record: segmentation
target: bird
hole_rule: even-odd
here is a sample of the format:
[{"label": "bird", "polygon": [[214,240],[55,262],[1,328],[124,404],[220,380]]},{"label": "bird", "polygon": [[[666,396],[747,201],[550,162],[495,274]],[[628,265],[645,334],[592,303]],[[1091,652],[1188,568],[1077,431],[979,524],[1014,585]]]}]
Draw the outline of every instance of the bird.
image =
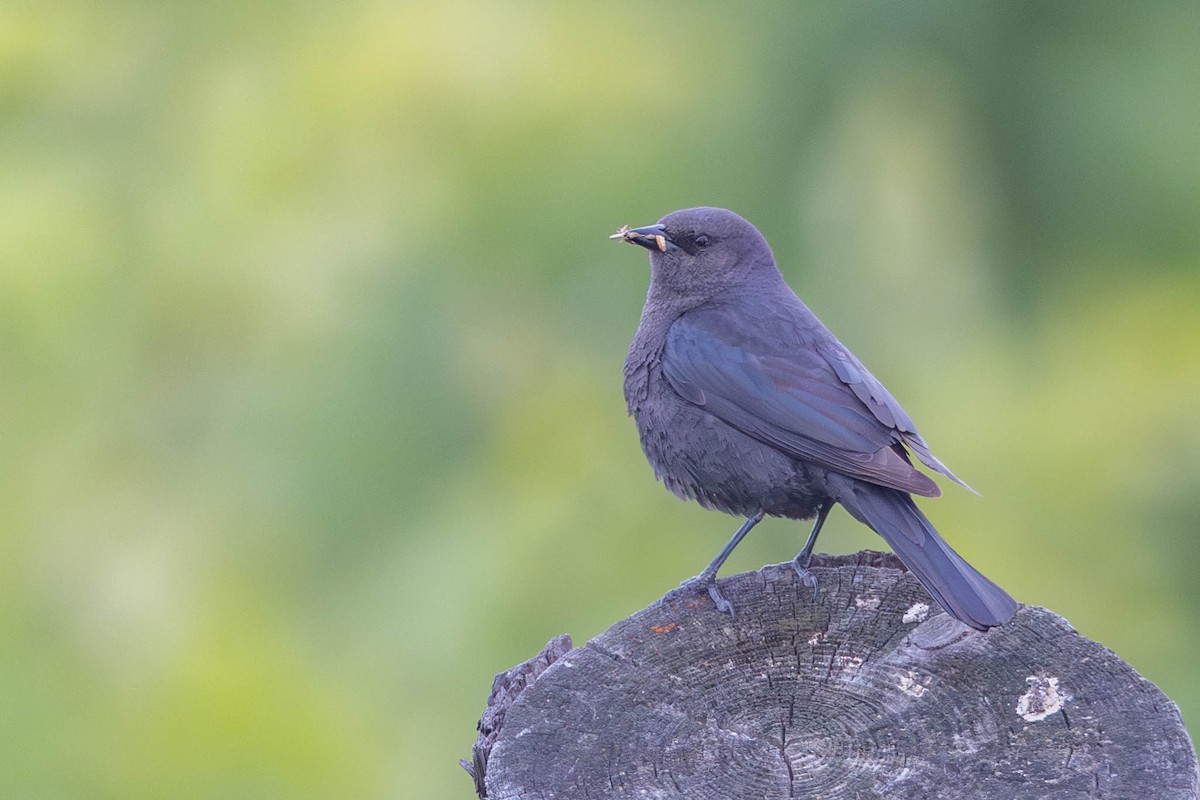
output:
[{"label": "bird", "polygon": [[651,226],[623,227],[610,237],[649,250],[650,282],[639,323],[624,364],[624,396],[655,477],[677,496],[746,520],[702,573],[682,585],[704,586],[719,611],[734,615],[732,604],[719,591],[716,574],[735,547],[764,516],[814,521],[806,543],[792,562],[797,574],[817,591],[808,567],[821,528],[835,503],[880,535],[947,613],[981,632],[1010,620],[1018,606],[1010,595],[967,563],[942,537],[911,498],[940,496],[939,484],[913,464],[913,457],[928,469],[974,492],[934,455],[901,405],[800,299],[781,274],[767,240],[753,224],[726,208],[700,207],[673,211]]}]

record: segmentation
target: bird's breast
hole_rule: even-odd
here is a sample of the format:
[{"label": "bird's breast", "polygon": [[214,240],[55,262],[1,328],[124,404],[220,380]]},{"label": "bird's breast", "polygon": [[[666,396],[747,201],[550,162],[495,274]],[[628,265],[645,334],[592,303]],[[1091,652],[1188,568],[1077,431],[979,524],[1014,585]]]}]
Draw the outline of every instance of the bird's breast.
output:
[{"label": "bird's breast", "polygon": [[759,443],[677,394],[667,381],[657,358],[627,360],[625,391],[630,413],[635,421],[642,449],[657,478],[677,496],[729,514],[750,516],[761,510],[776,516],[809,517],[824,495],[811,484],[805,466],[771,447]]}]

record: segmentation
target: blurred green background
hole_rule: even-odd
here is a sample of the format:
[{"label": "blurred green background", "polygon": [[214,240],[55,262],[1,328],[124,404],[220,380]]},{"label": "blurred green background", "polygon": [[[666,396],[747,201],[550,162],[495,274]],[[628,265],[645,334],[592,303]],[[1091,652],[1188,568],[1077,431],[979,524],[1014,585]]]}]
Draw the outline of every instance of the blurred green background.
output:
[{"label": "blurred green background", "polygon": [[[468,753],[493,674],[527,658],[560,631],[583,641],[701,569],[737,522],[676,500],[652,479],[623,406],[620,370],[648,282],[645,254],[605,239],[619,224],[648,224],[675,207],[728,205],[762,228],[794,287],[907,407],[938,454],[984,496],[954,490],[924,507],[955,546],[1020,600],[1049,607],[1120,654],[1200,721],[1200,598],[1195,579],[1200,547],[1200,3],[1142,3],[502,4],[462,2],[54,3],[0,6],[0,794],[11,798],[178,798],[472,797],[456,759]],[[739,549],[728,572],[791,558],[807,527],[770,520]],[[837,512],[821,548],[843,553],[883,542]]]}]

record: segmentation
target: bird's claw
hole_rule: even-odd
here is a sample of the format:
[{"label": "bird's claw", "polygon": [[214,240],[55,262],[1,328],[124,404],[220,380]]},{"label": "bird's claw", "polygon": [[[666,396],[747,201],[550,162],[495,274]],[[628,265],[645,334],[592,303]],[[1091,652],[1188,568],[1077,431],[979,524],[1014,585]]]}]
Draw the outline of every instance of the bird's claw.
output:
[{"label": "bird's claw", "polygon": [[813,588],[813,601],[816,602],[818,595],[818,580],[808,568],[811,561],[811,555],[803,558],[799,554],[792,562],[793,568],[803,585]]},{"label": "bird's claw", "polygon": [[706,590],[718,611],[729,615],[732,620],[735,616],[733,604],[721,593],[717,586],[716,578],[701,574],[687,579],[681,582],[679,587],[668,593],[668,597],[675,596],[689,591],[702,589]]},{"label": "bird's claw", "polygon": [[708,585],[707,590],[710,597],[714,603],[718,612],[725,613],[729,615],[731,622],[735,617],[734,608],[731,602],[726,599],[721,593],[717,587],[715,581]]}]

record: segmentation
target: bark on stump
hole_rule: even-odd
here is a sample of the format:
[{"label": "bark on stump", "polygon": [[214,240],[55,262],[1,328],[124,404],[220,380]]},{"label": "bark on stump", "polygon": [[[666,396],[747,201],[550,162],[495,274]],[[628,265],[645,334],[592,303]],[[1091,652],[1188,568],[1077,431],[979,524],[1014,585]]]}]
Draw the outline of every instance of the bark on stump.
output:
[{"label": "bark on stump", "polygon": [[1007,625],[979,634],[946,615],[893,556],[866,551],[852,556],[814,558],[817,596],[784,564],[721,580],[721,590],[736,606],[735,620],[716,612],[706,594],[675,592],[610,628],[582,648],[570,649],[569,637],[557,637],[534,659],[497,676],[469,769],[481,795],[490,798],[792,798],[960,798],[1010,800],[1029,798],[1196,798],[1199,784],[1195,752],[1175,705],[1112,652],[1076,633],[1062,618],[1044,609],[1024,606]]}]

